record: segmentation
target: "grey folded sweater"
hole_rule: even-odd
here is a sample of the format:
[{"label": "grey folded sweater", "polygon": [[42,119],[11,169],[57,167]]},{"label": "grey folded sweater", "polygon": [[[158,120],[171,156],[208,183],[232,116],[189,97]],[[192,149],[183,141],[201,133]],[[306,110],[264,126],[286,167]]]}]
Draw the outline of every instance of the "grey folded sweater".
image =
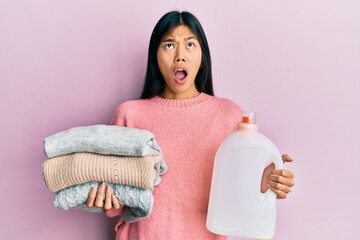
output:
[{"label": "grey folded sweater", "polygon": [[89,126],[74,127],[64,131],[56,133],[44,139],[45,154],[49,159],[58,156],[78,152],[88,152],[109,155],[134,156],[161,155],[161,150],[152,133],[148,131],[140,129],[116,126],[114,125],[93,125]]},{"label": "grey folded sweater", "polygon": [[[106,185],[111,187],[115,196],[122,202],[119,203],[125,207],[122,214],[123,219],[127,222],[133,222],[139,220],[139,219],[148,217],[151,213],[154,200],[152,193],[152,191],[126,185],[106,183]],[[92,212],[102,212],[102,208],[87,208],[86,203],[89,192],[92,187],[99,187],[100,182],[89,182],[77,185],[62,190],[56,193],[54,200],[54,205],[58,208],[63,210],[67,210],[71,208],[76,208]],[[104,197],[105,200],[105,194]]]}]

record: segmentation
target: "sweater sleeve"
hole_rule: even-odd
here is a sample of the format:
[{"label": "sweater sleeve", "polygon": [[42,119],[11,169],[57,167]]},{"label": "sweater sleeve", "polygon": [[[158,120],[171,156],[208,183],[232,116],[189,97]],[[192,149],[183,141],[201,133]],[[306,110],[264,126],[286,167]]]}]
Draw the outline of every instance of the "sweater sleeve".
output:
[{"label": "sweater sleeve", "polygon": [[124,103],[123,103],[117,107],[113,115],[113,117],[111,121],[111,125],[115,125],[123,127],[126,127],[127,125],[126,116],[125,118],[128,107],[126,106],[130,105],[126,102]]},{"label": "sweater sleeve", "polygon": [[227,122],[224,124],[227,124],[229,129],[230,129],[233,131],[237,129],[238,125],[242,118],[243,112],[242,108],[234,102],[230,100],[226,99],[223,99],[222,111],[222,115],[225,116],[226,116]]},{"label": "sweater sleeve", "polygon": [[123,116],[120,114],[119,109],[118,107],[115,112],[111,121],[111,125],[114,125],[121,126],[125,127],[126,123],[125,125],[125,120]]}]

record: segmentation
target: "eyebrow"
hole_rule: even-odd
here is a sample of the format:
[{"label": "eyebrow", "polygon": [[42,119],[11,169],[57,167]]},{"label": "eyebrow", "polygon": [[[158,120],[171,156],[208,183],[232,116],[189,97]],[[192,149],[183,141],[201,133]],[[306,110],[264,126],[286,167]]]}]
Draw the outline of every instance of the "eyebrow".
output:
[{"label": "eyebrow", "polygon": [[[171,38],[167,38],[162,41],[163,42],[175,42],[175,39]],[[188,41],[192,39],[198,40],[197,39],[195,36],[188,36],[190,37],[187,37],[184,39]]]}]

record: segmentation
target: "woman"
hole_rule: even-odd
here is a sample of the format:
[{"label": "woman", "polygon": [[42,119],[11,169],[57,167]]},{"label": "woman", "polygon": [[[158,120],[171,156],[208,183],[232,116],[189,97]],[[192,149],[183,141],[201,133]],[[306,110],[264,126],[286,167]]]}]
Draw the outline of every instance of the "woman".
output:
[{"label": "woman", "polygon": [[[164,15],[155,26],[150,41],[147,68],[144,87],[141,99],[125,102],[116,109],[112,123],[117,125],[145,129],[153,133],[162,149],[164,157],[169,169],[162,177],[162,182],[154,191],[154,203],[151,217],[129,224],[120,219],[116,227],[117,235],[116,239],[144,239],[148,240],[169,239],[214,239],[218,240],[227,238],[209,232],[205,226],[214,156],[220,144],[231,132],[235,130],[241,117],[241,109],[234,103],[225,99],[214,97],[212,81],[210,52],[205,34],[198,20],[191,13],[174,11]],[[293,174],[287,170],[274,170],[271,165],[265,172],[262,183],[262,192],[266,191],[269,187],[277,194],[278,198],[286,198],[293,185]],[[121,215],[122,209],[117,198],[111,194],[111,189],[102,184],[98,190],[94,189],[89,193],[87,205],[101,207],[111,216]],[[287,155],[283,155],[283,161],[288,162],[293,160]],[[106,193],[105,202],[101,197]]]}]

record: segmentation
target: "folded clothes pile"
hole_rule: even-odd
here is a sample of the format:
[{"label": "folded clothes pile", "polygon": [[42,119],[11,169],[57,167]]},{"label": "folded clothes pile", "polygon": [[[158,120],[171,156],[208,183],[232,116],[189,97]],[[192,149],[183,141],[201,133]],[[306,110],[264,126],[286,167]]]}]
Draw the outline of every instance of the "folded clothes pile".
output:
[{"label": "folded clothes pile", "polygon": [[98,208],[87,208],[86,202],[91,187],[98,187],[100,183],[104,182],[113,189],[114,194],[125,208],[122,215],[125,221],[132,222],[150,215],[154,199],[152,193],[153,189],[160,183],[161,175],[166,172],[167,168],[160,148],[155,139],[154,135],[148,131],[139,129],[106,125],[95,125],[91,126],[77,127],[51,135],[44,139],[45,154],[48,158],[43,164],[43,173],[46,184],[49,190],[55,193],[54,203],[56,207],[66,210],[70,208],[77,208],[90,211],[101,212]]}]

